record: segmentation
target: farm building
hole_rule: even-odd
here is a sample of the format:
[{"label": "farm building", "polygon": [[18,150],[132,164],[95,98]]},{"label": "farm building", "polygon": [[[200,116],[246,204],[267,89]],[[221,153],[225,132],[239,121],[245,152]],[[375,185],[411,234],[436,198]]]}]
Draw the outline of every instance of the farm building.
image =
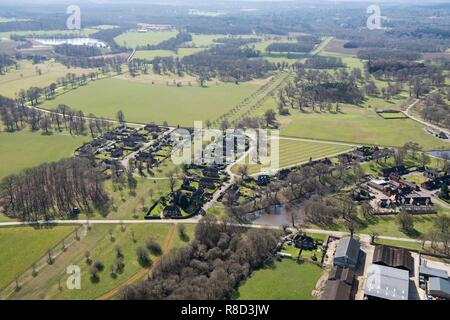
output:
[{"label": "farm building", "polygon": [[338,244],[336,250],[334,260],[334,265],[348,268],[352,269],[356,269],[358,261],[360,250],[360,243],[357,241],[349,237],[341,239]]},{"label": "farm building", "polygon": [[395,248],[381,245],[375,247],[374,255],[373,260],[373,264],[381,265],[400,269],[405,270],[412,272],[414,269],[414,260],[411,255],[411,254],[408,250]]},{"label": "farm building", "polygon": [[430,278],[428,284],[428,295],[433,297],[436,298],[446,299],[450,299],[450,281],[445,279],[439,278]]},{"label": "farm building", "polygon": [[368,267],[368,271],[364,289],[365,298],[372,300],[408,300],[409,294],[409,271],[373,264]]},{"label": "farm building", "polygon": [[351,293],[352,287],[346,283],[342,281],[327,281],[321,300],[350,300]]},{"label": "farm building", "polygon": [[431,278],[441,278],[447,280],[449,276],[448,275],[447,271],[433,268],[429,267],[425,264],[421,264],[419,267],[419,277],[420,283],[423,283],[427,281]]},{"label": "farm building", "polygon": [[345,268],[343,268],[339,266],[334,266],[329,275],[328,280],[333,281],[342,281],[349,285],[353,285],[355,277],[355,273],[351,269]]}]

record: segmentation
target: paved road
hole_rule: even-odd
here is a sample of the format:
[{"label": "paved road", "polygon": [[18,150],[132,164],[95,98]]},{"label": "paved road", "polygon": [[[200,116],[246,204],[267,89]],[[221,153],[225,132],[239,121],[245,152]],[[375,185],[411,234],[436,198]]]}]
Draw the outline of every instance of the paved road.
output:
[{"label": "paved road", "polygon": [[[417,99],[410,105],[408,107],[403,113],[409,118],[426,126],[445,133],[449,136],[450,136],[450,131],[446,129],[436,125],[423,120],[411,114],[412,109],[416,107],[420,102],[422,100],[418,99]],[[450,143],[449,139],[446,141]],[[430,92],[433,93],[434,91]],[[446,140],[441,140],[444,141]]]},{"label": "paved road", "polygon": [[[97,225],[120,224],[198,224],[202,217],[198,216],[193,218],[182,220],[59,220],[32,222],[6,222],[0,223],[0,227],[29,226],[60,225]],[[349,236],[348,232],[317,229],[302,229],[303,232],[309,233],[320,234],[337,237]],[[276,226],[252,224],[235,224],[235,226],[251,229],[274,230],[280,230],[282,226]],[[385,236],[379,236],[378,239],[416,243],[421,243],[420,240],[406,238]],[[370,235],[366,234],[354,234],[364,242],[370,241]],[[289,228],[290,231],[296,231],[292,228]]]}]

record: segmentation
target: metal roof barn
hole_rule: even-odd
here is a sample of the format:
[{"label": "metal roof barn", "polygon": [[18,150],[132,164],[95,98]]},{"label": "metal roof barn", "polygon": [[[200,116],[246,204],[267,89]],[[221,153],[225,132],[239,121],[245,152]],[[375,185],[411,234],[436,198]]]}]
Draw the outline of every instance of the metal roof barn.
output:
[{"label": "metal roof barn", "polygon": [[365,295],[369,298],[388,300],[408,300],[409,294],[409,271],[373,264],[369,266],[364,290]]}]

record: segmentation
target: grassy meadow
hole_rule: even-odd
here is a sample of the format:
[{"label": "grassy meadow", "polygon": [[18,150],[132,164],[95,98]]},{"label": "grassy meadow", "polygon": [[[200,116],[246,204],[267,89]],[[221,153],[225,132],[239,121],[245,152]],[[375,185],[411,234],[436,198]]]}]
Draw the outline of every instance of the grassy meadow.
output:
[{"label": "grassy meadow", "polygon": [[[145,225],[126,225],[124,229],[117,225],[93,225],[90,231],[80,241],[73,245],[55,261],[53,265],[47,266],[35,277],[24,284],[21,290],[13,294],[9,299],[56,299],[93,300],[126,283],[130,279],[139,275],[136,280],[139,280],[147,274],[144,268],[150,266],[144,266],[137,260],[136,248],[146,246],[146,241],[150,238],[155,239],[163,249],[169,250],[183,245],[189,241],[193,234],[194,226],[189,224],[185,227],[190,238],[181,240],[173,224],[147,224]],[[68,276],[64,270],[70,265],[78,265],[81,269],[81,290],[70,290],[65,286]],[[86,261],[85,252],[89,250],[92,261],[101,261],[104,265],[104,270],[100,272],[98,280],[93,280],[89,271],[89,266]],[[123,271],[111,274],[110,267],[116,259],[116,250],[117,246],[122,250],[124,266]],[[150,258],[154,263],[158,256],[152,254]],[[58,286],[61,280],[62,288]]]},{"label": "grassy meadow", "polygon": [[359,144],[371,144],[385,146],[401,146],[410,141],[417,142],[427,150],[438,150],[443,147],[445,148],[448,144],[425,132],[423,125],[409,119],[384,119],[377,115],[373,108],[350,106],[342,106],[342,111],[339,113],[301,113],[297,111],[293,111],[291,116],[284,118],[280,117],[281,121],[286,124],[281,128],[281,136],[297,137],[345,142]]},{"label": "grassy meadow", "polygon": [[187,56],[197,53],[203,50],[202,48],[180,48],[177,53],[173,51],[165,50],[144,50],[136,51],[134,58],[152,60],[157,57],[177,57],[181,58]]},{"label": "grassy meadow", "polygon": [[171,125],[180,125],[193,126],[194,120],[214,120],[220,115],[231,109],[242,100],[257,90],[258,86],[254,84],[219,84],[204,88],[197,86],[186,86],[182,87],[158,85],[115,79],[108,79],[96,82],[59,96],[55,100],[44,102],[43,107],[51,110],[61,103],[67,104],[74,109],[79,109],[86,113],[93,113],[97,116],[111,118],[115,118],[118,111],[123,109],[127,121],[162,123],[166,121]]},{"label": "grassy meadow", "polygon": [[321,268],[314,264],[310,263],[298,264],[293,260],[286,259],[280,262],[276,261],[273,265],[257,271],[241,285],[235,298],[241,300],[314,300],[312,293],[315,288],[316,284],[323,272]]},{"label": "grassy meadow", "polygon": [[40,228],[38,229],[30,227],[12,227],[0,228],[0,288],[2,288],[10,282],[13,281],[15,276],[20,273],[25,271],[36,260],[42,256],[50,249],[56,245],[60,241],[74,230],[74,226],[56,226],[58,227]]},{"label": "grassy meadow", "polygon": [[176,36],[178,32],[174,31],[169,31],[165,32],[161,31],[149,32],[142,32],[131,31],[123,33],[114,39],[117,44],[130,48],[136,48],[137,46],[152,45],[156,45],[164,41]]},{"label": "grassy meadow", "polygon": [[86,141],[87,142],[90,138],[86,136],[71,136],[67,134],[62,134],[44,135],[40,132],[32,132],[25,129],[19,132],[10,133],[6,132],[0,132],[0,152],[2,156],[2,164],[0,167],[0,179],[8,175],[16,173],[26,168],[34,167],[46,162],[56,161],[73,155],[74,151]]},{"label": "grassy meadow", "polygon": [[[352,146],[345,145],[326,143],[321,142],[297,140],[285,138],[281,138],[279,144],[279,156],[280,158],[279,167],[283,168],[306,163],[311,159],[316,160],[329,156],[335,156],[335,155],[352,149]],[[249,170],[250,174],[258,173],[267,166],[257,165],[250,165]],[[235,173],[238,173],[238,168],[242,163],[234,166],[231,170]]]},{"label": "grassy meadow", "polygon": [[[14,98],[21,89],[27,90],[31,87],[44,87],[49,85],[56,80],[65,76],[69,73],[73,73],[78,75],[87,74],[95,69],[69,68],[53,60],[34,65],[31,61],[25,60],[19,60],[19,69],[12,68],[4,75],[0,75],[0,94],[7,97]],[[37,73],[39,69],[41,73]]]}]

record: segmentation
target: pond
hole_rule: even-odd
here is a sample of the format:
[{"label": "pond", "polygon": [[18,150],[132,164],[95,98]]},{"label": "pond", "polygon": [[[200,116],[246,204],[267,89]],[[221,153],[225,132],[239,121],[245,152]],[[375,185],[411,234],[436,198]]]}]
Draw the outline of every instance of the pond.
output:
[{"label": "pond", "polygon": [[96,39],[90,38],[83,38],[79,37],[81,38],[73,38],[59,39],[53,38],[54,39],[49,39],[37,38],[32,40],[36,41],[38,44],[42,45],[55,46],[64,44],[77,45],[83,45],[90,46],[103,47],[101,48],[107,47],[107,44],[103,42]]},{"label": "pond", "polygon": [[[251,216],[252,223],[260,225],[275,226],[292,225],[292,217],[289,211],[283,206],[274,206],[269,209],[269,213],[266,211],[261,211],[254,213],[252,217]],[[300,210],[299,207],[294,210]]]},{"label": "pond", "polygon": [[450,150],[446,151],[442,151],[442,150],[440,151],[436,151],[428,152],[427,154],[431,156],[440,158],[445,159],[443,158],[450,159]]}]

